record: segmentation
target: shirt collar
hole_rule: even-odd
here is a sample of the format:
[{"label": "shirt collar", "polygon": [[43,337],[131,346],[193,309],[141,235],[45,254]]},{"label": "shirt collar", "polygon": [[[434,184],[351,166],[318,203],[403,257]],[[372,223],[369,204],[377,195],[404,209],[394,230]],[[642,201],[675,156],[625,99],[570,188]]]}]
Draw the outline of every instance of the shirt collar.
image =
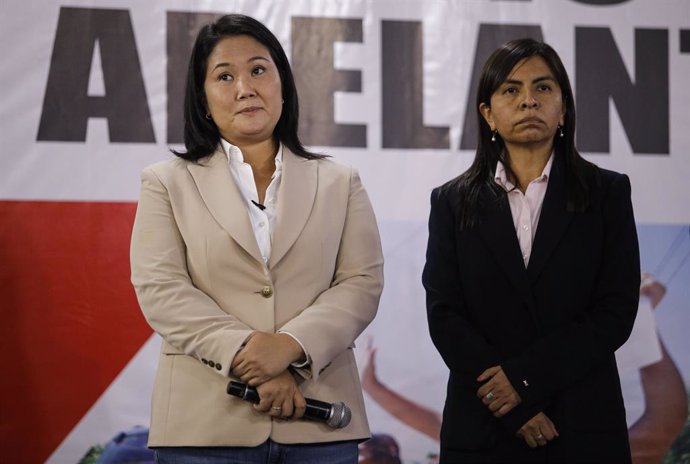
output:
[{"label": "shirt collar", "polygon": [[[503,187],[506,191],[510,191],[514,189],[515,185],[507,178],[507,173],[504,164],[499,160],[497,163],[495,173],[495,182]],[[540,176],[530,182],[530,183],[541,182],[547,182],[551,171],[554,157],[552,152]]]},{"label": "shirt collar", "polygon": [[[236,146],[221,138],[220,140],[223,151],[227,159],[229,164],[239,163],[238,164],[244,163],[244,158],[240,148]],[[279,149],[276,155],[275,160],[276,171],[275,171],[274,175],[282,170],[283,145],[279,144]]]}]

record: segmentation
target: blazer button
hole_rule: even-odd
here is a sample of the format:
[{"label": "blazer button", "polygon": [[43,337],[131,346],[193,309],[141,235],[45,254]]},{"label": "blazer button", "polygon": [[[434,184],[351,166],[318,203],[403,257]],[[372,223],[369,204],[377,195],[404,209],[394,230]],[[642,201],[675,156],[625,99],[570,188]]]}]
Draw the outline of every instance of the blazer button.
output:
[{"label": "blazer button", "polygon": [[206,365],[208,365],[208,361],[206,359],[202,358],[202,363]]},{"label": "blazer button", "polygon": [[222,365],[219,363],[217,363],[215,367],[217,368],[215,369],[219,371],[222,370]]},{"label": "blazer button", "polygon": [[260,293],[264,298],[268,298],[272,296],[273,294],[273,290],[270,286],[266,286],[262,288]]}]

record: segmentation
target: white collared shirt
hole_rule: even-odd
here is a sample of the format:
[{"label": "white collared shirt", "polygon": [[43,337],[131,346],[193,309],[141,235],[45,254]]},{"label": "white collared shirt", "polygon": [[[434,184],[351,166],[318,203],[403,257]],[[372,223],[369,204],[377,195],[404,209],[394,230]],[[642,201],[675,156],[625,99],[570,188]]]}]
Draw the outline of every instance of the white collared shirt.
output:
[{"label": "white collared shirt", "polygon": [[272,235],[276,218],[278,193],[281,181],[282,169],[282,144],[275,158],[275,169],[265,195],[263,211],[258,205],[259,199],[251,165],[245,162],[243,155],[240,149],[221,138],[221,143],[228,160],[230,171],[247,206],[247,210],[252,227],[262,258],[266,265],[270,258],[272,243]]},{"label": "white collared shirt", "polygon": [[[226,156],[231,174],[246,204],[249,217],[255,237],[265,265],[267,265],[270,258],[272,246],[272,236],[276,218],[278,194],[281,182],[282,170],[283,148],[281,144],[275,158],[275,170],[265,194],[263,209],[258,206],[259,202],[258,194],[252,168],[248,163],[244,162],[244,157],[240,149],[221,138],[221,145]],[[291,363],[294,367],[299,368],[304,367],[312,361],[300,340],[289,332],[279,331],[293,338],[300,346],[306,357],[306,361]]]},{"label": "white collared shirt", "polygon": [[552,152],[540,176],[530,182],[524,194],[508,180],[505,168],[501,161],[497,162],[495,177],[495,181],[506,190],[513,220],[525,267],[527,267],[532,251],[533,243],[545,196],[553,160]]}]

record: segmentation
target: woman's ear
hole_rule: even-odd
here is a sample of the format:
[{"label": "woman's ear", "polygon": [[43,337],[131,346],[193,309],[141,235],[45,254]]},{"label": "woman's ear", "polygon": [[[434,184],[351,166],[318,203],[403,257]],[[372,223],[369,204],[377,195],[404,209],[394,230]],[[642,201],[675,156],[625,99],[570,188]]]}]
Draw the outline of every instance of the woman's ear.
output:
[{"label": "woman's ear", "polygon": [[493,132],[495,129],[490,106],[483,102],[479,104],[479,110],[482,115],[487,123],[490,127]]}]

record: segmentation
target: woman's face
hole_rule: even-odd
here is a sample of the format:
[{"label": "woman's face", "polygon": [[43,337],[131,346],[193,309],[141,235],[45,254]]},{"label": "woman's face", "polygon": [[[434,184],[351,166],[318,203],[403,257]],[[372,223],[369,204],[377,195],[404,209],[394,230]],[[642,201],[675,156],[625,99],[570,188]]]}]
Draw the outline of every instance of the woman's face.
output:
[{"label": "woman's face", "polygon": [[493,131],[497,130],[509,150],[513,146],[536,146],[552,142],[558,125],[563,125],[565,107],[560,87],[544,59],[538,56],[533,56],[518,62],[506,79],[491,96],[490,105],[480,104],[480,111]]},{"label": "woman's face", "polygon": [[267,48],[250,36],[242,35],[227,37],[219,41],[209,56],[204,87],[208,112],[217,126],[222,137],[231,143],[238,146],[266,141],[271,138],[282,111],[282,93],[279,72]]}]

